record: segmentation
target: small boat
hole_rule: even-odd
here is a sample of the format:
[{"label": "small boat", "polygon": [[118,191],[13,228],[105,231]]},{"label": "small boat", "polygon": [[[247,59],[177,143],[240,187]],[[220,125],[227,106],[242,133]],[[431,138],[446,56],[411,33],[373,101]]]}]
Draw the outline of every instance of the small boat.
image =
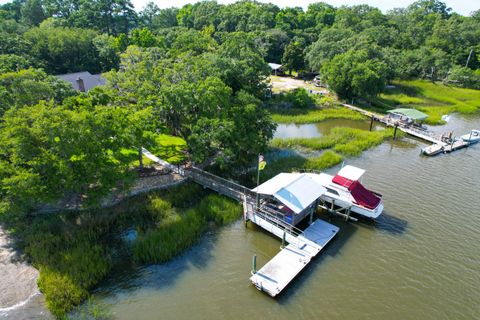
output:
[{"label": "small boat", "polygon": [[361,176],[365,173],[365,170],[352,166],[348,165],[344,167],[334,176],[323,173],[317,174],[309,174],[314,181],[325,187],[326,192],[319,198],[328,203],[341,207],[350,207],[351,211],[361,216],[373,219],[377,218],[383,211],[384,207],[382,199],[382,195],[373,191],[369,190],[362,185],[360,181]]},{"label": "small boat", "polygon": [[443,146],[439,144],[433,144],[433,145],[423,148],[422,149],[422,154],[429,156],[433,156],[438,154],[444,152],[444,146]]},{"label": "small boat", "polygon": [[468,144],[473,144],[479,142],[480,140],[480,130],[471,130],[471,132],[467,134],[461,136],[461,139],[464,141],[470,143]]}]

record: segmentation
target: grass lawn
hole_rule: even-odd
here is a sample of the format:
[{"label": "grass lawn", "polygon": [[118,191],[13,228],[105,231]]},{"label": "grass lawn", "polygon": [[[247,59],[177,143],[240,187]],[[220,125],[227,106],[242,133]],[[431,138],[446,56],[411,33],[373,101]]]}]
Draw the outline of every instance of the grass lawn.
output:
[{"label": "grass lawn", "polygon": [[[159,134],[155,139],[155,146],[148,148],[152,153],[158,157],[170,163],[175,164],[182,162],[185,158],[185,151],[187,147],[186,142],[182,138],[168,135],[164,134]],[[122,150],[122,155],[128,158],[132,167],[136,167],[139,166],[138,155],[138,150],[134,149],[128,149],[126,148]],[[143,165],[149,165],[153,163],[151,160],[144,156],[143,157]]]},{"label": "grass lawn", "polygon": [[413,108],[417,109],[429,115],[427,122],[431,124],[442,124],[441,116],[447,114],[454,112],[458,112],[464,114],[470,114],[478,112],[480,108],[480,90],[467,89],[448,86],[438,83],[433,83],[421,80],[415,80],[413,81],[394,81],[395,88],[389,89],[382,93],[373,103],[375,111],[385,112],[390,109],[402,106],[402,107]]}]

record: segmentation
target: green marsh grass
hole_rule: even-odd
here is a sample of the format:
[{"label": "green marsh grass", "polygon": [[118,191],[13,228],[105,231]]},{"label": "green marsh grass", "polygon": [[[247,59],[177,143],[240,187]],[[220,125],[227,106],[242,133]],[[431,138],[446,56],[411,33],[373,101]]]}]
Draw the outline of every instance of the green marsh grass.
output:
[{"label": "green marsh grass", "polygon": [[304,138],[276,139],[272,140],[271,145],[277,148],[293,148],[300,147],[312,150],[321,150],[330,149],[345,156],[358,156],[363,151],[378,145],[382,143],[384,140],[393,136],[393,131],[391,128],[381,131],[372,131],[372,132],[359,129],[338,127],[333,129],[328,135],[317,138]]},{"label": "green marsh grass", "polygon": [[432,124],[439,124],[443,123],[440,116],[454,112],[465,114],[470,114],[477,113],[480,108],[480,90],[460,88],[421,80],[415,80],[413,81],[393,81],[396,88],[390,89],[383,93],[373,102],[374,106],[378,111],[385,112],[390,109],[395,108],[400,106],[410,108],[414,108],[426,113],[429,117],[426,122]]},{"label": "green marsh grass", "polygon": [[278,123],[294,123],[298,124],[313,123],[321,122],[330,119],[340,119],[363,120],[366,118],[359,113],[349,109],[342,107],[334,107],[332,108],[310,109],[305,110],[301,109],[294,109],[282,110],[276,109],[271,111],[273,120]]},{"label": "green marsh grass", "polygon": [[343,157],[339,154],[331,150],[327,150],[317,157],[306,158],[298,155],[293,155],[280,158],[268,163],[264,170],[260,173],[260,183],[264,182],[281,172],[290,172],[295,169],[322,170],[335,166],[343,161]]},{"label": "green marsh grass", "polygon": [[209,194],[191,208],[184,210],[174,208],[168,200],[154,197],[150,198],[150,205],[148,206],[151,214],[155,217],[157,226],[139,234],[138,238],[133,246],[133,257],[136,262],[141,263],[159,263],[164,262],[181,253],[196,243],[210,223],[220,226],[233,222],[241,216],[242,210],[239,204],[225,197],[213,194]]}]

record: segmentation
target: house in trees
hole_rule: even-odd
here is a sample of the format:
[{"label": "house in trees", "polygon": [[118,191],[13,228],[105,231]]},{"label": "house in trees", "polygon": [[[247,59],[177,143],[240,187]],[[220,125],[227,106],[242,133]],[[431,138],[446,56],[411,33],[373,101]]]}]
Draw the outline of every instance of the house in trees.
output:
[{"label": "house in trees", "polygon": [[87,92],[91,89],[97,86],[103,85],[105,84],[105,80],[100,74],[96,74],[92,75],[87,70],[83,72],[79,72],[60,75],[55,76],[61,79],[70,83],[74,89],[83,92]]}]

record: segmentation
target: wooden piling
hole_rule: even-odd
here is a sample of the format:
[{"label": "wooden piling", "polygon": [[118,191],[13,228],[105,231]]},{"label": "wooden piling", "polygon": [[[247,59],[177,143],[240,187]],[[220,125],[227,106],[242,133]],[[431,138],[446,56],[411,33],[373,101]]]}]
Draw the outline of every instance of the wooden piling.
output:
[{"label": "wooden piling", "polygon": [[252,268],[251,273],[252,275],[256,274],[257,270],[256,269],[256,257],[257,259],[256,255],[253,255],[252,262]]},{"label": "wooden piling", "polygon": [[372,114],[371,118],[370,127],[369,131],[372,131],[374,121],[374,117]]},{"label": "wooden piling", "polygon": [[393,140],[397,139],[396,138],[397,128],[398,128],[398,124],[395,124],[394,131]]}]

